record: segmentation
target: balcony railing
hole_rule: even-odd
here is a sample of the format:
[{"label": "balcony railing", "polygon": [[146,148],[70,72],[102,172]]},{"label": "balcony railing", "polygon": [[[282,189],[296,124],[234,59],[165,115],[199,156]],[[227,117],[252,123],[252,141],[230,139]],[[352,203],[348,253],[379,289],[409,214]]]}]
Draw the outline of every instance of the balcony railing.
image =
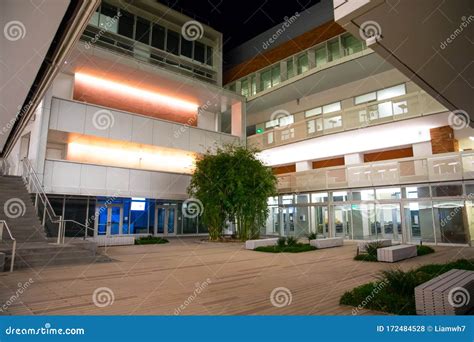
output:
[{"label": "balcony railing", "polygon": [[317,169],[293,173],[277,175],[279,192],[300,192],[331,189],[365,187],[445,181],[474,179],[474,152],[464,152],[460,153],[450,153],[421,158],[416,157],[336,167]]},{"label": "balcony railing", "polygon": [[363,104],[331,113],[319,115],[305,119],[283,127],[279,127],[248,137],[247,143],[261,149],[266,149],[308,139],[333,133],[351,130],[410,118],[423,116],[441,112],[446,110],[443,106],[424,92],[420,91],[385,100]]}]

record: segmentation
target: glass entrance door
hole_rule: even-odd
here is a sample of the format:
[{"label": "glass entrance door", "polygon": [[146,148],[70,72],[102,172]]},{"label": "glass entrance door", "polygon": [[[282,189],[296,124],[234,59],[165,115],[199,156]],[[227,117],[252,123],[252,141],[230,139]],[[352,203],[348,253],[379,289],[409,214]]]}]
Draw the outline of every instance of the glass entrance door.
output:
[{"label": "glass entrance door", "polygon": [[311,206],[309,210],[310,216],[310,231],[316,233],[318,237],[329,237],[329,214],[327,206]]},{"label": "glass entrance door", "polygon": [[342,204],[340,205],[335,205],[331,208],[333,208],[333,218],[334,232],[336,237],[352,238],[351,217],[351,208],[349,204]]},{"label": "glass entrance door", "polygon": [[377,236],[379,233],[381,238],[387,239],[391,239],[395,241],[401,240],[402,236],[402,231],[400,203],[385,203],[383,204],[376,204],[376,214]]},{"label": "glass entrance door", "polygon": [[176,212],[177,208],[176,206],[156,206],[155,211],[155,220],[154,231],[155,235],[164,235],[168,236],[176,234],[177,218]]},{"label": "glass entrance door", "polygon": [[294,235],[295,231],[294,212],[294,208],[292,207],[285,207],[283,208],[282,209],[282,220],[283,226],[282,224],[283,231],[281,235],[284,236]]},{"label": "glass entrance door", "polygon": [[113,235],[118,235],[122,233],[123,213],[123,205],[112,204],[107,207],[106,210],[101,210],[97,222],[97,235],[106,235],[108,236]]}]

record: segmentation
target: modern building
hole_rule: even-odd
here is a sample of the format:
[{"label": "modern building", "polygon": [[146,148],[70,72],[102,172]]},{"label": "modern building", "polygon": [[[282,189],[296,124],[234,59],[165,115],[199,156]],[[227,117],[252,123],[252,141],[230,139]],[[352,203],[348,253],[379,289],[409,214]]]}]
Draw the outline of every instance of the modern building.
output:
[{"label": "modern building", "polygon": [[[298,13],[232,52],[233,66],[224,73],[225,87],[247,97],[247,143],[261,149],[261,157],[277,174],[279,196],[269,199],[270,216],[263,234],[302,236],[314,231],[320,236],[338,236],[353,240],[387,238],[407,243],[470,244],[474,237],[474,211],[472,198],[474,191],[473,156],[474,132],[463,117],[455,117],[457,99],[472,106],[468,86],[462,78],[470,75],[468,70],[459,77],[457,69],[450,70],[455,81],[444,93],[439,86],[443,77],[447,80],[449,72],[429,65],[431,77],[423,77],[426,70],[420,67],[416,78],[400,68],[380,45],[404,39],[397,36],[397,28],[404,26],[393,22],[395,14],[386,1],[321,1],[307,12]],[[364,20],[370,20],[366,7],[371,7],[376,15],[370,23],[377,32],[358,31],[363,22],[347,18],[348,13],[356,17],[361,13]],[[426,58],[406,51],[421,39],[421,35],[398,51],[393,45],[391,50],[413,62]],[[439,22],[442,13],[438,13],[423,28],[423,33],[428,34],[431,26]],[[412,27],[423,6],[416,6],[416,11],[408,16]],[[406,2],[397,8],[404,13],[409,13],[414,5]],[[457,67],[461,66],[460,60],[472,59],[468,53],[457,59]],[[426,83],[434,80],[436,85],[427,90]],[[400,30],[408,35],[408,26]],[[435,30],[437,38],[442,30]],[[415,47],[420,55],[422,47]]]},{"label": "modern building", "polygon": [[[63,8],[62,21],[77,28],[73,32],[57,23],[48,23],[50,41],[59,45],[48,57],[50,71],[37,62],[37,70],[46,70],[43,77],[36,81],[30,76],[25,92],[13,91],[0,93],[10,107],[3,106],[1,144],[2,172],[7,175],[26,176],[42,224],[49,236],[85,236],[103,245],[129,243],[141,235],[173,236],[207,234],[197,215],[183,215],[188,205],[187,189],[196,155],[224,144],[239,143],[259,147],[262,160],[277,174],[279,195],[269,199],[269,218],[262,235],[303,235],[313,232],[321,236],[338,236],[354,240],[383,237],[408,243],[469,244],[474,240],[474,130],[453,116],[457,103],[472,102],[467,95],[458,96],[451,90],[442,99],[443,89],[425,85],[431,81],[420,73],[415,78],[381,50],[385,35],[366,36],[354,27],[348,2],[323,0],[304,12],[285,17],[283,22],[227,53],[228,67],[223,71],[223,35],[207,25],[152,0],[120,1],[85,1],[80,8]],[[25,41],[2,41],[11,55],[2,58],[14,58]],[[57,31],[65,34],[60,40]]]}]

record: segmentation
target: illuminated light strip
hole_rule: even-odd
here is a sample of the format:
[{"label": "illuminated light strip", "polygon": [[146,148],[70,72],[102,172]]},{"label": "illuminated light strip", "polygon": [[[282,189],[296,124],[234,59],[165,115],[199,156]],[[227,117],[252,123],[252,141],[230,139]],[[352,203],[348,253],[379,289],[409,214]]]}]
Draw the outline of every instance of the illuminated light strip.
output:
[{"label": "illuminated light strip", "polygon": [[159,102],[160,104],[172,107],[177,107],[183,110],[192,111],[197,112],[198,106],[197,104],[183,100],[153,92],[126,85],[116,82],[81,73],[75,73],[75,78],[80,81],[87,83],[89,83],[94,86],[107,88],[114,91],[122,93],[125,95],[130,95],[142,98],[149,101]]}]

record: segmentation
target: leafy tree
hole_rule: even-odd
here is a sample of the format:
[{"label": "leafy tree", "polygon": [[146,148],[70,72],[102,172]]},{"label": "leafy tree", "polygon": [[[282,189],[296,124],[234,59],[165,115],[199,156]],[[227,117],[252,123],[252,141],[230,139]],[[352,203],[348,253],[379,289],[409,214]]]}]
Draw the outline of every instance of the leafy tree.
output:
[{"label": "leafy tree", "polygon": [[197,159],[195,171],[188,189],[188,193],[202,202],[203,206],[202,218],[204,223],[208,226],[210,240],[217,240],[222,236],[223,228],[227,220],[236,223],[238,236],[242,241],[259,237],[260,228],[264,226],[268,215],[267,198],[276,194],[276,178],[269,167],[265,166],[256,156],[257,150],[240,146],[228,145],[222,148],[217,148],[215,152],[208,151]]}]

